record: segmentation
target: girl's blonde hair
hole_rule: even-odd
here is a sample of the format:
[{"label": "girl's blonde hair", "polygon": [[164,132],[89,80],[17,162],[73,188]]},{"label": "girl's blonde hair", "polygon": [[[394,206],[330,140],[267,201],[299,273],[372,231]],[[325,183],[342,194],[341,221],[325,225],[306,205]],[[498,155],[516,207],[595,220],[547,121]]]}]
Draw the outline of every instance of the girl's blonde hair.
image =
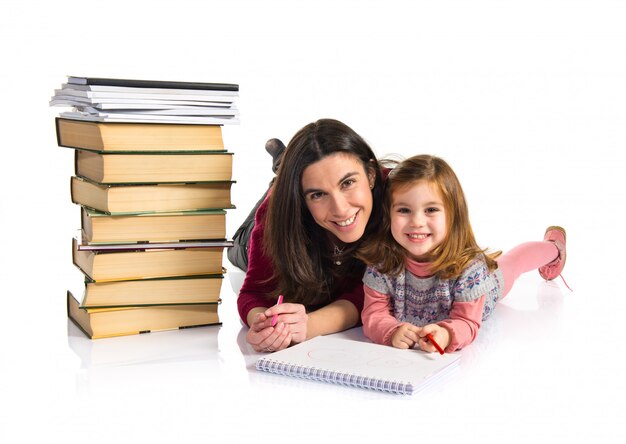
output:
[{"label": "girl's blonde hair", "polygon": [[439,191],[443,200],[445,210],[447,231],[445,238],[433,251],[432,273],[447,280],[457,278],[473,259],[483,253],[489,270],[497,269],[496,257],[502,252],[489,253],[478,246],[471,227],[466,199],[458,178],[452,169],[443,159],[429,155],[418,155],[407,159],[398,164],[388,175],[383,202],[383,219],[378,234],[359,250],[358,257],[366,263],[376,267],[379,272],[396,276],[403,270],[407,251],[396,242],[391,233],[391,216],[390,209],[394,192],[425,180]]}]

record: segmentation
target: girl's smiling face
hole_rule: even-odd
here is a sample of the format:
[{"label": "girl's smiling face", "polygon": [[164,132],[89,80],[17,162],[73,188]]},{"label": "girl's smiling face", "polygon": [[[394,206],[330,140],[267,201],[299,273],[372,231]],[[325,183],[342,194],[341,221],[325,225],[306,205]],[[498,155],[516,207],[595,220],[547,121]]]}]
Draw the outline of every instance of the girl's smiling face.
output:
[{"label": "girl's smiling face", "polygon": [[431,260],[431,252],[444,241],[447,233],[447,227],[444,203],[440,192],[426,180],[421,180],[406,186],[402,187],[394,191],[392,195],[390,212],[391,218],[391,232],[396,242],[408,252],[411,259],[421,262],[427,262]]},{"label": "girl's smiling face", "polygon": [[371,188],[374,184],[375,178],[373,173],[368,174],[360,160],[354,155],[343,153],[334,153],[308,166],[303,172],[301,181],[304,197],[308,208],[316,223],[330,232],[343,243],[351,243],[359,240],[362,236],[372,211],[373,199]]}]

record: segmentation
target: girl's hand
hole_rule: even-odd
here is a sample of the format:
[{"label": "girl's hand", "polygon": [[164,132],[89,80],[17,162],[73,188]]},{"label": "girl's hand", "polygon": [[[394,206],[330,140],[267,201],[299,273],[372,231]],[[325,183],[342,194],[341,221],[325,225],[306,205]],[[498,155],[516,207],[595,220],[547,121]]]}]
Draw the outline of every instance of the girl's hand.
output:
[{"label": "girl's hand", "polygon": [[430,324],[421,328],[419,335],[418,345],[421,350],[428,352],[437,352],[435,346],[425,337],[429,334],[431,334],[433,338],[441,348],[445,350],[450,343],[451,339],[450,333],[447,329],[436,324]]},{"label": "girl's hand", "polygon": [[282,322],[278,322],[273,328],[271,325],[271,316],[268,320],[264,313],[257,313],[254,317],[246,336],[246,340],[253,348],[256,352],[271,352],[281,350],[288,347],[291,343],[292,337],[289,327]]},{"label": "girl's hand", "polygon": [[419,339],[418,335],[421,329],[420,327],[417,327],[409,323],[403,323],[393,332],[391,339],[392,346],[397,348],[404,349],[412,348],[416,344]]},{"label": "girl's hand", "polygon": [[283,322],[289,329],[292,343],[299,343],[305,341],[307,338],[307,333],[308,317],[304,305],[292,303],[284,303],[272,306],[262,313],[265,317],[264,326],[271,326],[271,320],[274,315],[277,314],[277,324]]}]

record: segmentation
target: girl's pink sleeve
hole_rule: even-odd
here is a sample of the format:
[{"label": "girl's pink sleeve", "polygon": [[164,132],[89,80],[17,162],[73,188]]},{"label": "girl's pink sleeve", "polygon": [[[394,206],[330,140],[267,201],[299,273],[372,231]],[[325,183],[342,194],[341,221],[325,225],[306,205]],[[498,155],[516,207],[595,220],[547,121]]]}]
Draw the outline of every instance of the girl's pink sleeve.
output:
[{"label": "girl's pink sleeve", "polygon": [[436,324],[445,328],[450,332],[451,340],[448,346],[446,347],[445,352],[453,352],[462,348],[474,341],[477,335],[482,322],[482,317],[485,300],[485,295],[473,301],[465,302],[454,302],[450,312],[450,318]]},{"label": "girl's pink sleeve", "polygon": [[364,291],[364,307],[362,313],[363,330],[365,335],[375,343],[386,345],[391,345],[391,337],[393,333],[400,324],[390,312],[390,299],[388,295],[380,293],[372,289],[368,285],[363,285]]}]

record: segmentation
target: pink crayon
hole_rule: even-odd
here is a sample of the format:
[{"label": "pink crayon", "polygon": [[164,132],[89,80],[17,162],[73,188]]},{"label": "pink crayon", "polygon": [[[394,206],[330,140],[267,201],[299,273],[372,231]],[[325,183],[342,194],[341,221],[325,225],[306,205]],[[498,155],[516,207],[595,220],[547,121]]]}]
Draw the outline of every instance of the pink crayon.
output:
[{"label": "pink crayon", "polygon": [[[277,322],[278,314],[274,314],[272,318],[271,325],[271,326],[275,326],[275,325]],[[280,305],[283,301],[283,295],[279,295],[276,306],[277,305]]]}]

